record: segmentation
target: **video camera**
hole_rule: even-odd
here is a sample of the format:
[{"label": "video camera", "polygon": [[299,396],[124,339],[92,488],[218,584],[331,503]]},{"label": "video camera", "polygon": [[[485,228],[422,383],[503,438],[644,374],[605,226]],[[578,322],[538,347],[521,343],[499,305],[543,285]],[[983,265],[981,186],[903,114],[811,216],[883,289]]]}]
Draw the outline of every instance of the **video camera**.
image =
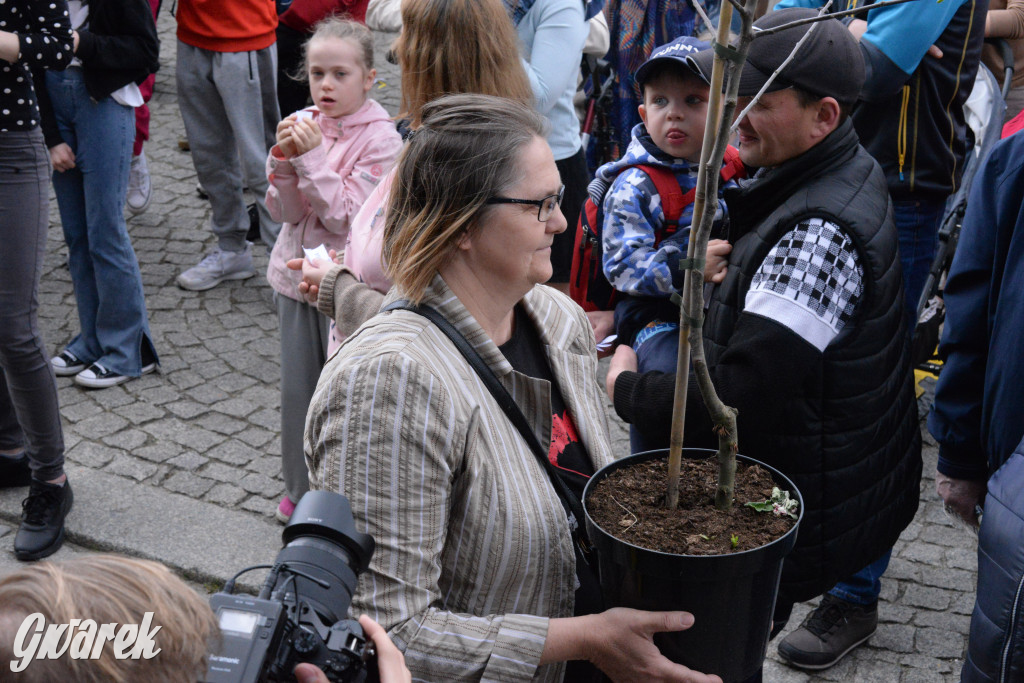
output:
[{"label": "video camera", "polygon": [[[371,536],[356,532],[348,499],[341,494],[325,491],[310,491],[301,498],[282,534],[284,545],[273,564],[246,568],[226,583],[223,591],[212,596],[210,602],[221,629],[221,648],[209,656],[208,669],[202,683],[271,683],[294,680],[292,672],[297,663],[307,662],[317,665],[333,683],[361,683],[378,680],[373,643],[367,643],[361,625],[347,616],[359,574],[367,568],[375,546]],[[233,594],[235,580],[246,571],[262,568],[271,569],[258,597]]]}]

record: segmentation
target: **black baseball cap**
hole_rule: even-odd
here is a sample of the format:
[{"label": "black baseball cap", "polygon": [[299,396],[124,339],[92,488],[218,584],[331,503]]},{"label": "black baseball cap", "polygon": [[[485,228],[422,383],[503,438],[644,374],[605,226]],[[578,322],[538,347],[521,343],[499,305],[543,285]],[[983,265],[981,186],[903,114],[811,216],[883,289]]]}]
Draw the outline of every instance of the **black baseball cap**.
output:
[{"label": "black baseball cap", "polygon": [[[852,105],[858,100],[865,78],[865,67],[859,44],[844,24],[835,19],[827,19],[814,23],[808,23],[759,38],[756,31],[741,73],[738,94],[742,96],[755,96],[775,71],[786,59],[802,36],[813,30],[792,60],[782,70],[767,91],[772,92],[793,86],[822,97],[833,97],[841,104]],[[768,29],[798,20],[817,16],[817,10],[806,8],[789,8],[770,12],[753,23],[754,29]],[[687,62],[704,80],[710,81],[714,52],[708,50],[688,57]]]}]

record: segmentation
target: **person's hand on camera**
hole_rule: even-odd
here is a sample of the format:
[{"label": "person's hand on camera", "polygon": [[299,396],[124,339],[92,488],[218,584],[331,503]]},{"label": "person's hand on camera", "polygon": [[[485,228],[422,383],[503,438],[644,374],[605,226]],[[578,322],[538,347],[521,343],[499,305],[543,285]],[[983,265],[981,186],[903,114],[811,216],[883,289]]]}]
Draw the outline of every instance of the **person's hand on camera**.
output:
[{"label": "person's hand on camera", "polygon": [[384,628],[378,624],[368,616],[364,614],[359,617],[359,622],[362,627],[367,638],[373,642],[377,655],[377,662],[381,683],[411,683],[412,678],[409,670],[406,666],[403,653],[394,645]]},{"label": "person's hand on camera", "polygon": [[285,264],[289,269],[302,271],[303,278],[298,287],[300,292],[309,303],[316,304],[318,297],[320,284],[328,272],[337,264],[341,263],[343,254],[331,249],[328,253],[331,258],[330,262],[311,262],[306,258],[289,259]]},{"label": "person's hand on camera", "polygon": [[68,144],[62,142],[49,149],[51,163],[54,169],[59,172],[65,172],[75,167],[75,154]]}]

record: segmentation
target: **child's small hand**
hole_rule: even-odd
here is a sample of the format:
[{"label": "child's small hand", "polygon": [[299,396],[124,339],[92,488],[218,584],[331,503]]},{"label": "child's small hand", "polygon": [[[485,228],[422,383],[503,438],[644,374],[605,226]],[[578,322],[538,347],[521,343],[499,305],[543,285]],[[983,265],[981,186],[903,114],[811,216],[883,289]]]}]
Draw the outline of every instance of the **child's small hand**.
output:
[{"label": "child's small hand", "polygon": [[344,253],[339,253],[332,249],[329,253],[333,262],[323,263],[319,261],[312,263],[306,258],[299,258],[288,260],[285,265],[290,269],[302,271],[303,279],[298,286],[299,291],[310,304],[317,304],[320,284],[325,276],[336,264],[340,264]]},{"label": "child's small hand", "polygon": [[728,263],[727,255],[731,252],[732,246],[728,241],[719,239],[709,240],[706,255],[706,262],[704,274],[704,282],[721,283],[724,279],[727,271]]},{"label": "child's small hand", "polygon": [[285,158],[291,158],[297,155],[295,144],[292,135],[292,129],[295,124],[295,116],[293,114],[280,121],[276,130],[276,138],[278,147]]},{"label": "child's small hand", "polygon": [[296,155],[302,155],[314,149],[320,145],[322,140],[322,135],[320,129],[319,124],[310,119],[306,118],[295,122],[291,130],[291,134],[296,150]]}]

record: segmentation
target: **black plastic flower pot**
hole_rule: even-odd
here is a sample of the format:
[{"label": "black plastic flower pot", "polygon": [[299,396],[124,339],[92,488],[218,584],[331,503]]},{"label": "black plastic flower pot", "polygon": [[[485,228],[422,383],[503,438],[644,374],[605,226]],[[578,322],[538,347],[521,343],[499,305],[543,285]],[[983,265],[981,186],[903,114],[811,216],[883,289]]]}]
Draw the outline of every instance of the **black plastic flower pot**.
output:
[{"label": "black plastic flower pot", "polygon": [[[717,674],[727,683],[744,681],[754,675],[762,665],[766,654],[772,615],[784,558],[793,549],[804,508],[802,497],[791,480],[771,466],[744,456],[738,456],[738,461],[757,464],[768,470],[779,488],[786,490],[799,501],[799,517],[793,527],[781,537],[759,548],[725,555],[679,555],[645,549],[615,538],[594,523],[586,504],[597,483],[614,471],[650,460],[667,458],[667,449],[630,455],[606,466],[592,476],[583,494],[588,533],[597,553],[601,588],[607,609],[618,606],[647,610],[682,610],[694,614],[695,624],[687,631],[655,634],[655,641],[661,652],[671,660],[701,672]],[[714,450],[684,449],[685,458],[704,458],[714,456]]]}]

